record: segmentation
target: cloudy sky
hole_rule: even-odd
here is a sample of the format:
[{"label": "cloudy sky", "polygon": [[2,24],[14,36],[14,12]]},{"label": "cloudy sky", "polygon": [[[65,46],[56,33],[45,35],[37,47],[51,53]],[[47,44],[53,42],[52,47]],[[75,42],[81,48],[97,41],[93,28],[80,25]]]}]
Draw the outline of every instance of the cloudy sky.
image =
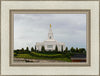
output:
[{"label": "cloudy sky", "polygon": [[50,23],[52,25],[52,29],[55,40],[57,40],[59,42],[65,42],[66,46],[70,49],[73,45],[74,48],[78,47],[79,48],[86,48],[86,14],[14,14],[14,49],[26,48],[28,46],[30,48],[35,46],[36,42],[43,42],[43,41],[48,39],[48,33],[50,26],[49,28]]}]

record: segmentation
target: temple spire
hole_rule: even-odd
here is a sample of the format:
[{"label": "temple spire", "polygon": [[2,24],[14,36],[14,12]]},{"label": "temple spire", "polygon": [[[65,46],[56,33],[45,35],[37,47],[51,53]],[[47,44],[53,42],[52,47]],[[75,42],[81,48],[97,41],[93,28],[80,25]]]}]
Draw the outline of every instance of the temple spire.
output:
[{"label": "temple spire", "polygon": [[54,39],[52,30],[51,27],[51,23],[50,25],[50,30],[49,28],[48,38],[49,40],[53,40]]},{"label": "temple spire", "polygon": [[51,25],[50,23],[50,27],[51,29]]}]

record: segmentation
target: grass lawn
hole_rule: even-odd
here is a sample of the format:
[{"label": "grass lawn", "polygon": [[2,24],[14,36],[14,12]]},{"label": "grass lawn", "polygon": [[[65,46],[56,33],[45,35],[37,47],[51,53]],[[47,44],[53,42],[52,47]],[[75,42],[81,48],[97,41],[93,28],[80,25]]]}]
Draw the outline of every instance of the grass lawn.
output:
[{"label": "grass lawn", "polygon": [[71,59],[70,59],[66,57],[61,57],[62,54],[50,54],[52,55],[48,54],[44,54],[36,53],[33,52],[32,54],[16,54],[18,55],[14,57],[19,58],[32,59],[38,59],[51,60],[63,61],[67,62],[71,62]]}]

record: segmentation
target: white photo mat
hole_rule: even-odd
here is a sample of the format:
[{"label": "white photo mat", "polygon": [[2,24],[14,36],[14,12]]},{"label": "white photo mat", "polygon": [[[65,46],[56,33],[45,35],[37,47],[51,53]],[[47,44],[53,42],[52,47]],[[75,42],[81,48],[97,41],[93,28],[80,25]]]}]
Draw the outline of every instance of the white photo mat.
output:
[{"label": "white photo mat", "polygon": [[[1,75],[99,75],[99,1],[2,1],[1,4]],[[10,32],[9,27],[10,29],[9,20],[9,11],[12,9],[69,9],[73,10],[82,9],[86,9],[91,10],[91,26],[90,31],[91,29],[91,49],[90,47],[91,55],[91,66],[74,67],[73,66],[69,67],[67,66],[62,67],[56,66],[57,67],[52,66],[44,67],[45,66],[41,67],[33,67],[31,66],[27,67],[23,66],[22,68],[21,66],[15,67],[17,66],[13,67],[9,66],[9,59],[10,61],[9,56],[10,58],[9,49],[10,51],[9,46],[9,30]]]}]

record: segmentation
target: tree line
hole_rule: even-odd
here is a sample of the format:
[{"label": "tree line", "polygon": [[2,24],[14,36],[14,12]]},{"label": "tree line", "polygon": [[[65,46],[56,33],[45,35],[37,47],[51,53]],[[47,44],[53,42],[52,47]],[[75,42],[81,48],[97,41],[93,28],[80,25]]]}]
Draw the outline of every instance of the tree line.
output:
[{"label": "tree line", "polygon": [[35,45],[35,49],[33,46],[30,51],[28,46],[27,48],[26,46],[26,49],[22,48],[22,49],[13,50],[15,51],[13,52],[18,54],[19,53],[23,54],[33,52],[46,53],[81,53],[86,54],[86,52],[85,48],[77,48],[71,47],[68,51],[68,47],[66,47],[64,51],[63,46],[61,47],[61,51],[58,51],[58,47],[56,45],[55,50],[51,51],[52,50],[46,51],[44,46],[41,47],[41,51],[37,50]]}]

